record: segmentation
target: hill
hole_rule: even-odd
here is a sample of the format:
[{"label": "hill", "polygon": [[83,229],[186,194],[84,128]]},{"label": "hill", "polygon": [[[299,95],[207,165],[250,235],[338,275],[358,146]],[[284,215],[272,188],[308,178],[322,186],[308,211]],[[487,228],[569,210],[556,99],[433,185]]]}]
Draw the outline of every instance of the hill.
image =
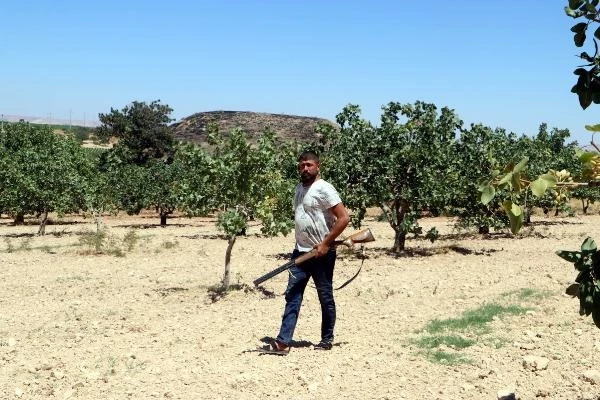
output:
[{"label": "hill", "polygon": [[323,118],[277,114],[237,111],[214,111],[196,113],[172,125],[175,139],[200,143],[206,143],[206,129],[208,125],[214,123],[219,127],[219,131],[226,134],[235,128],[240,128],[254,136],[258,135],[267,127],[273,130],[278,138],[283,141],[295,141],[305,142],[318,138],[315,129],[319,123],[336,124]]}]

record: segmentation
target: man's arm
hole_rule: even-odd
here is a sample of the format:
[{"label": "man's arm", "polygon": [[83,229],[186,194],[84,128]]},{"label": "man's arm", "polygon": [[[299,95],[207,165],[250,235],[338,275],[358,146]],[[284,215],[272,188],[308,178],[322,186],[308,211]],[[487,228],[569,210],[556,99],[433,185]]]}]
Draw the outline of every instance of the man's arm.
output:
[{"label": "man's arm", "polygon": [[328,252],[330,247],[336,238],[344,231],[348,224],[350,220],[349,215],[345,207],[342,202],[341,202],[329,209],[329,210],[336,218],[335,222],[329,233],[322,242],[315,247],[317,254],[316,256],[319,257],[324,255]]}]

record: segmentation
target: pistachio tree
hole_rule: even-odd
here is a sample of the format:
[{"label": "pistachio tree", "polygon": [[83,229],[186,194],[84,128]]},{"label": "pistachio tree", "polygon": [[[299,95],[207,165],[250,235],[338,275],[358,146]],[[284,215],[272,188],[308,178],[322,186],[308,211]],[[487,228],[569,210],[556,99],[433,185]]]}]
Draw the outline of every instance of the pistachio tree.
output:
[{"label": "pistachio tree", "polygon": [[110,154],[102,167],[102,171],[108,174],[108,178],[105,183],[110,186],[110,190],[114,195],[118,209],[123,210],[130,215],[138,214],[144,209],[154,209],[158,214],[161,226],[167,225],[167,218],[179,207],[180,190],[179,181],[183,173],[180,164],[160,159],[150,159],[143,165],[122,162],[120,158]]},{"label": "pistachio tree", "polygon": [[61,215],[86,209],[86,196],[87,180],[93,173],[93,164],[73,137],[54,134],[50,127],[21,122],[16,124],[8,124],[0,134],[0,202],[0,208],[6,213],[14,217],[28,215],[40,216],[39,236],[44,234],[49,212],[55,212]]},{"label": "pistachio tree", "polygon": [[584,215],[588,214],[589,208],[591,205],[600,202],[600,187],[592,187],[586,186],[584,187],[580,187],[576,189],[571,192],[571,197],[580,201],[581,203],[582,211]]},{"label": "pistachio tree", "polygon": [[479,234],[487,234],[492,229],[496,230],[503,229],[508,225],[508,219],[500,206],[504,197],[499,192],[490,203],[484,204],[479,201],[480,196],[479,183],[510,158],[513,145],[517,140],[516,135],[499,128],[494,129],[481,124],[473,124],[468,128],[463,129],[455,145],[457,157],[462,169],[462,173],[458,183],[458,189],[455,196],[451,201],[451,214],[457,216],[455,227],[464,229],[476,228]]},{"label": "pistachio tree", "polygon": [[218,207],[214,191],[217,189],[214,183],[215,177],[215,161],[207,149],[197,144],[189,142],[180,142],[176,147],[173,163],[180,172],[176,182],[178,187],[177,194],[177,202],[179,210],[188,216],[205,216],[215,211]]},{"label": "pistachio tree", "polygon": [[90,152],[89,149],[85,149],[94,166],[93,172],[87,176],[86,182],[85,199],[85,216],[90,215],[95,221],[97,233],[100,233],[104,229],[103,216],[106,213],[114,214],[118,213],[117,188],[114,184],[111,172],[103,168],[99,168],[99,161],[100,157],[106,150],[99,152]]},{"label": "pistachio tree", "polygon": [[297,157],[289,151],[290,147],[277,143],[274,133],[267,129],[258,138],[254,145],[250,135],[242,130],[235,129],[226,137],[214,127],[208,133],[208,142],[211,147],[208,163],[208,172],[212,183],[210,203],[218,215],[217,227],[223,232],[228,243],[225,255],[225,268],[221,286],[225,291],[229,288],[231,281],[230,267],[232,250],[237,238],[249,231],[250,221],[256,221],[262,234],[270,236],[281,234],[287,235],[293,229],[293,217],[292,202],[293,192],[296,182],[285,178],[282,166],[288,163],[289,158]]},{"label": "pistachio tree", "polygon": [[[391,102],[382,108],[381,124],[378,128],[360,116],[360,107],[348,104],[337,117],[340,130],[331,129],[324,133],[322,141],[324,175],[338,188],[345,203],[352,211],[352,224],[357,228],[364,217],[366,208],[375,206],[380,208],[395,233],[393,252],[400,253],[404,251],[406,238],[409,233],[419,234],[423,232],[417,221],[425,210],[435,215],[443,212],[456,194],[457,183],[461,173],[454,144],[462,123],[453,110],[443,107],[439,113],[435,105],[418,101],[412,105]],[[430,238],[435,238],[437,230],[433,229],[427,233]]]}]

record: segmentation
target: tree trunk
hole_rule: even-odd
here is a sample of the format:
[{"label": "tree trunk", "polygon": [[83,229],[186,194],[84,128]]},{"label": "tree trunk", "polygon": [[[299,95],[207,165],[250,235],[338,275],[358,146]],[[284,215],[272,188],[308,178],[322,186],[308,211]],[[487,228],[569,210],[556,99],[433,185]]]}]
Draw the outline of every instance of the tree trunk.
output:
[{"label": "tree trunk", "polygon": [[587,215],[587,211],[589,206],[589,199],[586,203],[585,199],[582,198],[581,200],[582,202],[582,210],[584,215]]},{"label": "tree trunk", "polygon": [[399,254],[403,252],[405,250],[406,232],[404,232],[400,229],[396,229],[398,230],[395,230],[395,237],[393,251],[394,253]]},{"label": "tree trunk", "polygon": [[14,225],[24,225],[24,215],[23,213],[19,213],[15,215],[14,220]]},{"label": "tree trunk", "polygon": [[37,234],[38,236],[42,236],[45,235],[45,229],[48,219],[48,213],[49,212],[45,211],[41,213],[40,218],[41,216],[40,225]]},{"label": "tree trunk", "polygon": [[223,289],[226,291],[229,289],[230,283],[230,268],[231,254],[233,246],[236,240],[237,236],[233,235],[235,236],[230,237],[228,241],[228,246],[226,250],[225,261],[225,269],[222,284]]},{"label": "tree trunk", "polygon": [[395,232],[395,235],[393,251],[396,255],[404,252],[405,248],[406,237],[406,233],[403,229],[405,215],[409,208],[407,202],[404,200],[399,200],[394,203],[394,214],[395,220],[391,224]]},{"label": "tree trunk", "polygon": [[96,233],[99,234],[103,229],[103,222],[101,214],[99,214],[95,216],[95,221],[97,230]]},{"label": "tree trunk", "polygon": [[490,232],[490,227],[488,226],[479,226],[478,229],[478,233],[481,234],[489,234]]},{"label": "tree trunk", "polygon": [[160,226],[166,226],[167,224],[167,216],[168,214],[164,212],[161,212],[160,215]]}]

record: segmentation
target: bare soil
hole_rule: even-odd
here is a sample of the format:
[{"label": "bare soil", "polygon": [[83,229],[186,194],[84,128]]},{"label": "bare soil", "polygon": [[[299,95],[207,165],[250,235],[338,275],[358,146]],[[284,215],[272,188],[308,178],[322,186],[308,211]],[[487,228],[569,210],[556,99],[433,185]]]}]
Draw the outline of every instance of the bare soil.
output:
[{"label": "bare soil", "polygon": [[[365,246],[366,259],[361,274],[347,287],[336,292],[338,315],[333,351],[314,351],[311,344],[319,341],[320,309],[314,288],[308,286],[291,353],[284,357],[259,354],[254,350],[268,338],[276,336],[284,304],[285,272],[264,283],[265,292],[251,288],[253,279],[284,263],[293,246],[293,236],[270,238],[257,235],[255,226],[236,242],[232,257],[233,281],[241,287],[213,303],[208,289],[222,278],[226,245],[210,218],[173,218],[165,228],[157,227],[157,216],[144,215],[136,217],[105,217],[106,230],[113,244],[100,255],[91,245],[81,244],[96,230],[93,221],[79,217],[63,218],[48,226],[44,237],[34,236],[36,225],[12,226],[10,219],[0,218],[0,397],[4,399],[146,399],[150,398],[205,399],[496,399],[498,391],[512,388],[520,399],[598,399],[600,383],[589,378],[590,370],[600,369],[600,332],[589,317],[578,316],[578,301],[563,293],[576,276],[573,266],[555,255],[555,250],[577,250],[587,235],[600,239],[600,215],[565,218],[534,217],[534,225],[515,238],[501,233],[485,236],[456,232],[448,218],[423,219],[424,229],[435,225],[443,236],[434,243],[412,237],[407,243],[413,256],[396,258],[387,252],[393,241],[393,230],[385,223],[370,218],[365,222],[378,240]],[[454,318],[487,304],[522,307],[527,312],[495,316],[484,331],[453,332],[475,343],[462,350],[444,344],[427,351],[416,342],[427,335],[423,330],[431,320]],[[354,253],[340,250],[336,267],[336,285],[353,275],[361,261]],[[548,359],[547,367],[535,368],[523,361],[528,355]],[[434,351],[455,356],[457,361],[439,361],[431,357]]]}]

